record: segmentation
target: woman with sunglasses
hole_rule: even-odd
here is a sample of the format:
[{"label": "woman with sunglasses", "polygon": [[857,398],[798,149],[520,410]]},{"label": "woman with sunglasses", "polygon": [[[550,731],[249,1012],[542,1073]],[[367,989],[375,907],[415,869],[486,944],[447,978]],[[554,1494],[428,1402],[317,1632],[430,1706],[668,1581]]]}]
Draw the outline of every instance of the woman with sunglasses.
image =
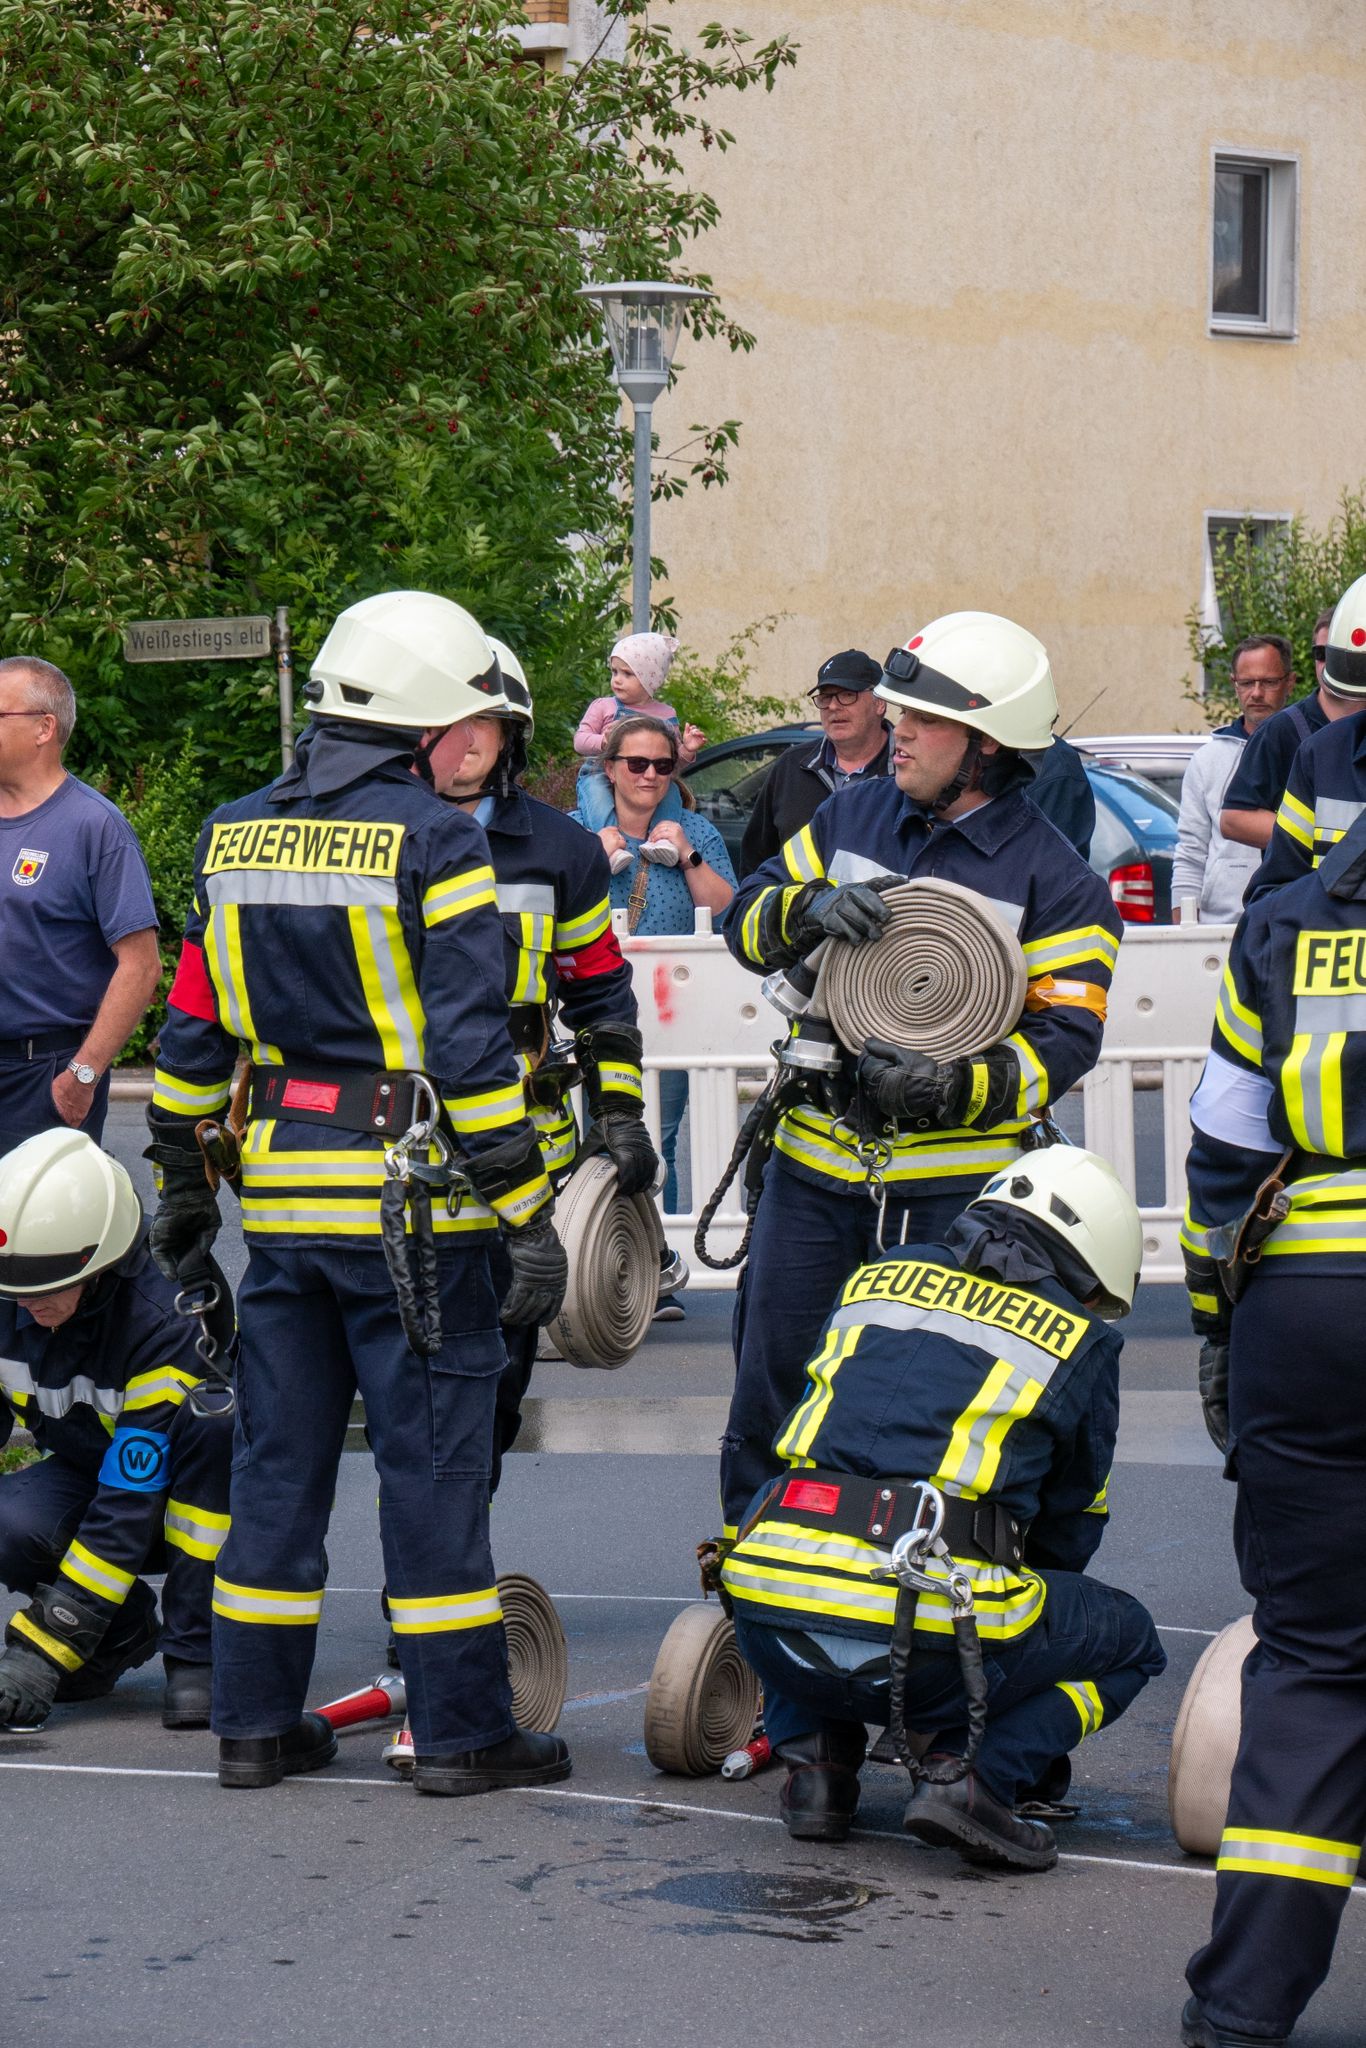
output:
[{"label": "woman with sunglasses", "polygon": [[[681,750],[677,733],[654,718],[641,716],[616,720],[607,733],[601,759],[612,797],[612,812],[598,833],[613,869],[610,894],[613,909],[626,908],[630,932],[651,935],[692,932],[698,907],[719,915],[734,895],[736,878],[719,831],[692,808],[691,793],[675,780]],[[660,1075],[661,1153],[667,1169],[663,1208],[673,1212],[679,1208],[675,1158],[678,1133],[687,1104],[687,1079],[684,1073],[666,1072]],[[668,1319],[679,1319],[684,1311],[668,1296],[658,1312]],[[681,796],[683,808],[678,816],[668,816]]]}]

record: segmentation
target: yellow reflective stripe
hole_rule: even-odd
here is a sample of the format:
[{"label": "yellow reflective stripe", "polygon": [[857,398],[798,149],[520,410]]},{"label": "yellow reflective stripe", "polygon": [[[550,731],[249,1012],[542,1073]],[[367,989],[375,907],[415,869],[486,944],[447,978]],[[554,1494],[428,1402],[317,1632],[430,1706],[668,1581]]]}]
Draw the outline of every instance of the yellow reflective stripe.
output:
[{"label": "yellow reflective stripe", "polygon": [[1308,1130],[1303,1074],[1304,1062],[1314,1042],[1309,1034],[1297,1034],[1281,1070],[1280,1086],[1291,1135],[1300,1145],[1312,1150],[1314,1146]]},{"label": "yellow reflective stripe", "polygon": [[21,1610],[12,1615],[9,1626],[27,1638],[48,1657],[64,1669],[73,1672],[80,1669],[85,1660],[67,1644],[54,1637],[31,1620],[27,1613]]},{"label": "yellow reflective stripe", "polygon": [[1188,1198],[1179,1240],[1182,1248],[1198,1256],[1209,1257],[1208,1227],[1198,1222],[1192,1214]]},{"label": "yellow reflective stripe", "polygon": [[856,1347],[865,1326],[857,1325],[837,1331],[829,1331],[820,1350],[807,1366],[806,1373],[812,1383],[811,1390],[797,1408],[778,1438],[775,1447],[777,1454],[793,1464],[812,1462],[808,1453],[828,1410],[833,1394],[833,1381],[842,1363]]},{"label": "yellow reflective stripe", "polygon": [[195,1083],[171,1074],[158,1066],[154,1072],[153,1105],[166,1111],[198,1118],[210,1115],[226,1106],[230,1091],[230,1079],[206,1084]]},{"label": "yellow reflective stripe", "polygon": [[1218,1871],[1233,1871],[1256,1875],[1280,1877],[1347,1888],[1353,1884],[1362,1852],[1357,1844],[1293,1833],[1229,1826],[1224,1829],[1217,1864]]},{"label": "yellow reflective stripe", "polygon": [[255,1059],[270,1064],[283,1064],[279,1048],[258,1039],[250,1003],[240,934],[240,907],[233,903],[220,903],[212,909],[204,931],[204,948],[210,976],[219,999],[222,1024],[248,1044]]},{"label": "yellow reflective stripe", "polygon": [[938,1484],[955,1482],[963,1492],[978,1495],[989,1491],[997,1476],[1004,1441],[1015,1422],[1029,1415],[1044,1392],[1044,1383],[1007,1360],[997,1360],[971,1403],[956,1420],[945,1459],[935,1477]]},{"label": "yellow reflective stripe", "polygon": [[556,919],[554,927],[554,948],[556,952],[578,949],[590,943],[608,929],[610,922],[610,900],[605,898],[587,911],[567,920]]},{"label": "yellow reflective stripe", "polygon": [[825,869],[811,829],[808,824],[786,841],[782,849],[782,857],[789,873],[798,882],[803,883],[825,878]]},{"label": "yellow reflective stripe", "polygon": [[1108,1474],[1098,1493],[1084,1512],[1094,1514],[1108,1514],[1108,1490],[1109,1478],[1113,1474]]},{"label": "yellow reflective stripe", "polygon": [[253,1625],[316,1625],[321,1615],[325,1588],[304,1592],[291,1590],[244,1587],[214,1576],[212,1610],[222,1618]]},{"label": "yellow reflective stripe", "polygon": [[1120,940],[1102,926],[1093,924],[1050,935],[1041,936],[1025,943],[1022,948],[1030,978],[1045,972],[1093,961],[1111,972],[1116,965]]},{"label": "yellow reflective stripe", "polygon": [[543,1171],[509,1193],[492,1198],[490,1205],[497,1215],[515,1228],[537,1213],[552,1196],[549,1184]]},{"label": "yellow reflective stripe", "polygon": [[493,869],[486,864],[462,872],[431,885],[425,891],[421,902],[425,926],[431,928],[471,910],[496,905],[496,889]]},{"label": "yellow reflective stripe", "polygon": [[1219,1304],[1217,1295],[1200,1292],[1188,1288],[1188,1298],[1193,1308],[1199,1312],[1210,1315],[1217,1315]]},{"label": "yellow reflective stripe", "polygon": [[167,1504],[164,1522],[164,1538],[168,1544],[190,1555],[209,1562],[215,1561],[229,1530],[231,1518],[225,1513],[220,1513],[172,1499]]},{"label": "yellow reflective stripe", "polygon": [[1021,1071],[1017,1102],[1017,1115],[1024,1116],[1046,1105],[1049,1097],[1049,1079],[1047,1071],[1037,1053],[1024,1035],[1018,1032],[1012,1034],[1003,1042],[1014,1051]]},{"label": "yellow reflective stripe", "polygon": [[1094,1683],[1088,1681],[1075,1683],[1060,1682],[1057,1687],[1073,1704],[1078,1714],[1081,1726],[1081,1739],[1085,1739],[1101,1727],[1104,1717],[1104,1704]]},{"label": "yellow reflective stripe", "polygon": [[597,1069],[598,1083],[601,1090],[639,1095],[642,1091],[642,1076],[640,1067],[634,1064],[603,1061]]},{"label": "yellow reflective stripe", "polygon": [[1333,1157],[1345,1156],[1342,1060],[1348,1036],[1343,1032],[1336,1032],[1329,1035],[1321,1053],[1318,1081],[1320,1096],[1320,1111],[1326,1150]]},{"label": "yellow reflective stripe", "polygon": [[455,1132],[459,1134],[490,1131],[521,1120],[525,1115],[525,1099],[520,1081],[476,1094],[443,1097],[446,1111]]},{"label": "yellow reflective stripe", "polygon": [[[1021,1147],[1012,1134],[1028,1120],[1023,1118],[1020,1125],[1002,1124],[985,1133],[969,1132],[900,1136],[893,1142],[892,1157],[882,1175],[885,1182],[893,1185],[962,1176],[985,1180],[991,1173],[1021,1157]],[[833,1120],[815,1111],[793,1111],[781,1121],[775,1139],[776,1148],[796,1162],[844,1184],[863,1186],[867,1176],[852,1149],[833,1136]]]},{"label": "yellow reflective stripe", "polygon": [[515,1004],[538,1004],[546,1000],[548,993],[546,966],[552,940],[552,922],[549,917],[538,913],[520,913],[517,962],[510,1001]]},{"label": "yellow reflective stripe", "polygon": [[764,958],[760,941],[760,925],[765,904],[776,892],[776,885],[759,890],[744,914],[740,928],[741,949],[746,958],[757,964],[763,964]]},{"label": "yellow reflective stripe", "polygon": [[1262,1063],[1263,1038],[1261,1018],[1239,998],[1230,966],[1226,964],[1216,1005],[1216,1028],[1234,1049],[1260,1069]]},{"label": "yellow reflective stripe", "polygon": [[962,1114],[962,1123],[970,1125],[985,1105],[990,1085],[990,1071],[985,1060],[973,1059],[970,1069],[972,1085],[967,1105]]},{"label": "yellow reflective stripe", "polygon": [[73,1540],[59,1566],[60,1573],[85,1589],[108,1601],[119,1604],[125,1600],[135,1581],[135,1576],[101,1557],[77,1540]]},{"label": "yellow reflective stripe", "polygon": [[1302,802],[1288,788],[1283,795],[1274,823],[1307,850],[1312,848],[1314,832],[1314,814],[1311,808]]},{"label": "yellow reflective stripe", "polygon": [[381,1042],[384,1064],[391,1069],[421,1069],[425,1024],[413,980],[412,967],[396,912],[351,905],[347,912],[357,967],[369,1014]]},{"label": "yellow reflective stripe", "polygon": [[501,1621],[502,1611],[497,1586],[456,1595],[419,1598],[400,1598],[389,1595],[390,1620],[394,1633],[401,1636],[448,1632],[486,1626]]},{"label": "yellow reflective stripe", "polygon": [[183,1402],[189,1389],[197,1385],[202,1377],[168,1364],[130,1378],[125,1393],[124,1412],[166,1404],[178,1406]]}]

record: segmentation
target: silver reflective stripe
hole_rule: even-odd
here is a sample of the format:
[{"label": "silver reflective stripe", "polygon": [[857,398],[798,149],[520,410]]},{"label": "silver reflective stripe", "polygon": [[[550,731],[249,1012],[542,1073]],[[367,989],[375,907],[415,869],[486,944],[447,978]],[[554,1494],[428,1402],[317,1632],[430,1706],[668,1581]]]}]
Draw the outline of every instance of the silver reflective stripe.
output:
[{"label": "silver reflective stripe", "polygon": [[945,1310],[930,1310],[878,1300],[842,1305],[830,1319],[830,1328],[846,1328],[867,1324],[898,1331],[941,1335],[987,1353],[1023,1370],[1030,1377],[1047,1387],[1060,1362],[1055,1356],[1014,1332]]},{"label": "silver reflective stripe", "polygon": [[976,1416],[968,1433],[967,1444],[957,1462],[954,1474],[955,1485],[966,1491],[977,1490],[987,1454],[987,1436],[1005,1418],[1011,1416],[1017,1405],[1025,1396],[1031,1382],[1037,1384],[1039,1375],[1034,1368],[1014,1365],[989,1408]]},{"label": "silver reflective stripe", "polygon": [[856,1609],[879,1621],[890,1621],[895,1605],[895,1591],[842,1583],[837,1587],[818,1585],[796,1578],[770,1576],[739,1563],[733,1553],[724,1566],[724,1581],[731,1593],[742,1596],[746,1592],[765,1595],[794,1606],[803,1602],[827,1608]]},{"label": "silver reflective stripe", "polygon": [[222,904],[313,907],[350,907],[356,905],[397,905],[397,884],[392,878],[335,874],[294,873],[282,870],[226,872],[204,878],[208,902],[215,907]]},{"label": "silver reflective stripe", "polygon": [[1366,1031],[1366,993],[1324,996],[1301,996],[1296,999],[1294,1030],[1297,1035],[1325,1036],[1329,1034]]},{"label": "silver reflective stripe", "polygon": [[847,885],[896,872],[900,880],[908,879],[898,871],[888,869],[884,864],[845,849],[840,849],[833,857],[826,870],[827,878],[833,882]]},{"label": "silver reflective stripe", "polygon": [[1314,806],[1314,824],[1316,834],[1320,836],[1344,834],[1366,810],[1366,804],[1352,800],[1317,797]]},{"label": "silver reflective stripe", "polygon": [[495,1588],[476,1596],[452,1596],[429,1601],[390,1599],[391,1625],[397,1634],[428,1632],[490,1624],[501,1619],[502,1611],[498,1592]]},{"label": "silver reflective stripe", "polygon": [[1267,1838],[1270,1831],[1256,1830],[1242,1834],[1227,1828],[1222,1839],[1218,1859],[1219,1870],[1246,1864],[1269,1866],[1268,1873],[1349,1887],[1355,1876],[1360,1856],[1344,1846],[1342,1851],[1303,1837],[1288,1836]]},{"label": "silver reflective stripe", "polygon": [[1323,1065],[1329,1049],[1327,1038],[1312,1035],[1299,1070],[1299,1079],[1303,1110],[1303,1124],[1310,1149],[1320,1154],[1332,1156],[1327,1134],[1323,1095]]},{"label": "silver reflective stripe", "polygon": [[227,1530],[225,1526],[209,1524],[196,1519],[193,1510],[170,1504],[164,1518],[164,1526],[168,1535],[177,1535],[190,1540],[216,1555],[226,1539]]},{"label": "silver reflective stripe", "polygon": [[363,913],[370,939],[372,958],[393,1028],[398,1040],[403,1066],[420,1071],[423,1065],[423,1052],[403,999],[393,956],[390,930],[383,912],[368,907]]},{"label": "silver reflective stripe", "polygon": [[65,1416],[74,1405],[86,1405],[105,1417],[118,1417],[125,1399],[123,1390],[97,1387],[89,1378],[77,1376],[62,1387],[35,1386],[27,1366],[20,1361],[0,1357],[0,1385],[7,1394],[21,1394],[32,1398],[43,1415],[56,1419]]},{"label": "silver reflective stripe", "polygon": [[555,911],[554,885],[535,883],[509,883],[497,882],[496,887],[497,908],[500,912],[515,913],[527,912],[553,918]]},{"label": "silver reflective stripe", "polygon": [[1018,935],[1024,917],[1025,905],[1007,900],[982,896],[980,900],[988,904],[1006,924],[1009,929]]},{"label": "silver reflective stripe", "polygon": [[1267,1247],[1268,1252],[1298,1242],[1311,1242],[1329,1239],[1340,1245],[1366,1245],[1366,1216],[1359,1212],[1346,1215],[1328,1206],[1292,1211],[1289,1219],[1277,1227]]}]

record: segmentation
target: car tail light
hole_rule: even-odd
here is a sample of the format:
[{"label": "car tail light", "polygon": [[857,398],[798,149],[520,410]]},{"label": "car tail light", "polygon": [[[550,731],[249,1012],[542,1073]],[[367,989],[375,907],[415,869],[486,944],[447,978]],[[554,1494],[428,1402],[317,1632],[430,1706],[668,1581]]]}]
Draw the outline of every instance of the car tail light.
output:
[{"label": "car tail light", "polygon": [[1145,861],[1116,867],[1110,871],[1109,884],[1112,898],[1125,922],[1156,923],[1154,872],[1151,863]]}]

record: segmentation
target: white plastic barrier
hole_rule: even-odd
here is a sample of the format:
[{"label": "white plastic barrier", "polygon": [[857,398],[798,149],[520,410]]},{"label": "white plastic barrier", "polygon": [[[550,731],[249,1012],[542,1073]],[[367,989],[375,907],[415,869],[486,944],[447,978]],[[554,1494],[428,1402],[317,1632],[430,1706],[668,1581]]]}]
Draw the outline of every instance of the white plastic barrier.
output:
[{"label": "white plastic barrier", "polygon": [[[1155,1200],[1142,1202],[1146,1280],[1178,1283],[1183,1277],[1178,1235],[1184,1200],[1184,1160],[1189,1141],[1188,1105],[1208,1048],[1216,997],[1232,927],[1127,927],[1115,976],[1101,1059],[1082,1087],[1085,1144],[1109,1158],[1132,1191],[1136,1177],[1135,1095],[1156,1114],[1160,1087],[1161,1174]],[[647,1117],[658,1138],[658,1072],[678,1068],[689,1074],[690,1209],[664,1218],[669,1243],[691,1262],[693,1288],[732,1287],[735,1273],[715,1273],[695,1259],[692,1242],[699,1208],[710,1198],[730,1156],[744,1111],[741,1084],[768,1075],[774,1042],[785,1035],[784,1019],[762,997],[760,979],[738,965],[721,939],[704,930],[688,936],[628,937],[620,912],[617,927],[633,971],[645,1046]],[[736,1184],[712,1224],[708,1245],[715,1255],[733,1251],[743,1230],[742,1188]]]}]

